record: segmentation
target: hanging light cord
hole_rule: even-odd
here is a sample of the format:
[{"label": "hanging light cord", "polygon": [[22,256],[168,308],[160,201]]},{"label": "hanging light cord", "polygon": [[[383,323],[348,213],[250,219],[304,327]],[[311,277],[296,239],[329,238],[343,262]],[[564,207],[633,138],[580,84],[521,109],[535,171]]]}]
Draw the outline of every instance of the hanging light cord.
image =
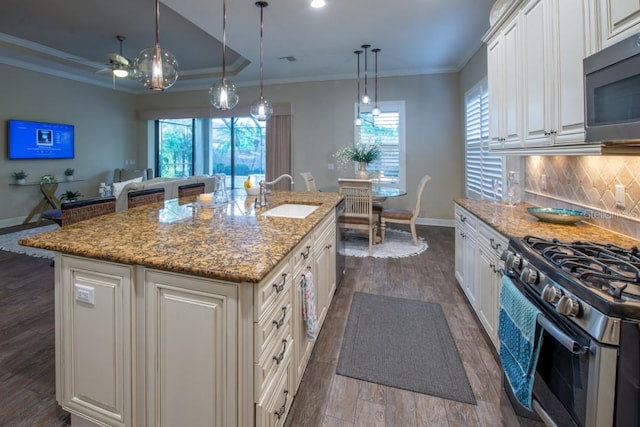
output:
[{"label": "hanging light cord", "polygon": [[159,45],[159,33],[160,35],[159,28],[159,20],[160,8],[160,4],[159,0],[156,0],[156,45]]},{"label": "hanging light cord", "polygon": [[264,7],[268,6],[268,2],[260,1],[255,3],[260,7],[261,12],[260,13],[260,98],[262,102],[263,96],[263,13]]},{"label": "hanging light cord", "polygon": [[366,45],[362,45],[362,48],[364,48],[365,61],[364,78],[364,95],[368,97],[367,85],[368,77],[367,79],[368,60],[367,49],[371,46],[367,44]]},{"label": "hanging light cord", "polygon": [[222,79],[223,83],[225,82],[226,70],[226,2],[227,1],[223,0],[223,39],[222,72]]},{"label": "hanging light cord", "polygon": [[357,50],[353,52],[358,55],[357,56],[357,100],[358,118],[360,115],[360,94],[359,96],[360,90],[360,56],[362,52],[361,50]]},{"label": "hanging light cord", "polygon": [[378,82],[378,53],[382,49],[377,48],[372,50],[375,54],[375,95],[374,106],[377,107],[377,94],[378,90],[377,86]]}]

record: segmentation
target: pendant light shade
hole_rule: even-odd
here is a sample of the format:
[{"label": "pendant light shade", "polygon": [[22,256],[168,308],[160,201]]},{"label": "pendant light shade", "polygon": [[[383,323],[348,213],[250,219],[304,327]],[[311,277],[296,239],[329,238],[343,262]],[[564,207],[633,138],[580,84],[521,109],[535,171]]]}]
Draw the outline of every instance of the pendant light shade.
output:
[{"label": "pendant light shade", "polygon": [[374,52],[375,58],[375,84],[374,103],[374,107],[372,110],[372,115],[375,116],[379,116],[381,112],[379,106],[378,108],[377,99],[377,95],[378,91],[377,88],[378,70],[377,72],[378,66],[378,53],[379,53],[381,49],[377,48],[376,49],[372,49],[372,52]]},{"label": "pendant light shade", "polygon": [[365,65],[364,72],[364,93],[362,99],[362,103],[365,104],[369,104],[370,102],[370,98],[368,94],[368,58],[367,51],[370,46],[369,44],[365,44],[361,46],[364,50]]},{"label": "pendant light shade", "polygon": [[354,124],[358,127],[362,125],[362,120],[360,112],[360,56],[363,52],[361,50],[357,50],[353,52],[357,55],[357,93],[356,97],[357,111],[357,115]]},{"label": "pendant light shade", "polygon": [[235,85],[226,79],[226,0],[223,0],[223,50],[222,79],[212,85],[209,92],[210,96],[210,102],[214,107],[224,111],[233,109],[237,104],[239,100]]},{"label": "pendant light shade", "polygon": [[270,102],[264,99],[263,94],[263,14],[264,8],[268,6],[267,1],[258,1],[254,4],[260,8],[260,97],[250,106],[250,113],[253,118],[259,121],[267,121],[271,116],[273,112],[273,107]]},{"label": "pendant light shade", "polygon": [[161,48],[159,40],[159,21],[160,5],[159,0],[156,0],[156,14],[155,12],[156,25],[155,46],[143,50],[134,60],[134,69],[136,70],[139,80],[147,87],[153,91],[163,91],[171,87],[177,81],[178,75],[178,63],[174,55],[167,50]]}]

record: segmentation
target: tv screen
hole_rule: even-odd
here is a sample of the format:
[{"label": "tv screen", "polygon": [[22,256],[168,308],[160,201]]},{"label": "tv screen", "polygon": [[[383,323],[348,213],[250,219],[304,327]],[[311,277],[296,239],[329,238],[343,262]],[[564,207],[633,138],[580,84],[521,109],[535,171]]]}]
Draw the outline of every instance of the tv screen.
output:
[{"label": "tv screen", "polygon": [[9,159],[67,159],[74,158],[74,125],[14,120],[8,120],[8,155]]}]

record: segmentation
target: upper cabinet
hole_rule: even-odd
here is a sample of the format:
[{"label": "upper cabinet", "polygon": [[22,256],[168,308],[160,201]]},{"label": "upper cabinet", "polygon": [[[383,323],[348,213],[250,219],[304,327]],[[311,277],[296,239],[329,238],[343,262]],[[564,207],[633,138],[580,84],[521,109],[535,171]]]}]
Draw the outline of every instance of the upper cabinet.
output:
[{"label": "upper cabinet", "polygon": [[640,0],[597,0],[600,26],[599,41],[600,48],[606,47],[624,39],[633,34],[640,31]]},{"label": "upper cabinet", "polygon": [[487,34],[489,94],[491,149],[498,152],[517,152],[568,146],[584,142],[584,105],[582,59],[593,52],[595,41],[594,5],[591,1],[577,0],[531,0],[513,2],[504,15]]}]

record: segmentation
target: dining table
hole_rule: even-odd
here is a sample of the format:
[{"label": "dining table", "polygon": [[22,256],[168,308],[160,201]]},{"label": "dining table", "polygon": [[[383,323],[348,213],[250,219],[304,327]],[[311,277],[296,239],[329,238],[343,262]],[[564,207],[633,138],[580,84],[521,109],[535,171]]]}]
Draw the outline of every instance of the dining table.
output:
[{"label": "dining table", "polygon": [[[392,187],[372,186],[372,198],[376,201],[384,201],[388,198],[403,196],[407,194],[407,190]],[[327,187],[322,187],[318,188],[319,191],[324,192],[339,192],[339,186],[329,186]]]}]

